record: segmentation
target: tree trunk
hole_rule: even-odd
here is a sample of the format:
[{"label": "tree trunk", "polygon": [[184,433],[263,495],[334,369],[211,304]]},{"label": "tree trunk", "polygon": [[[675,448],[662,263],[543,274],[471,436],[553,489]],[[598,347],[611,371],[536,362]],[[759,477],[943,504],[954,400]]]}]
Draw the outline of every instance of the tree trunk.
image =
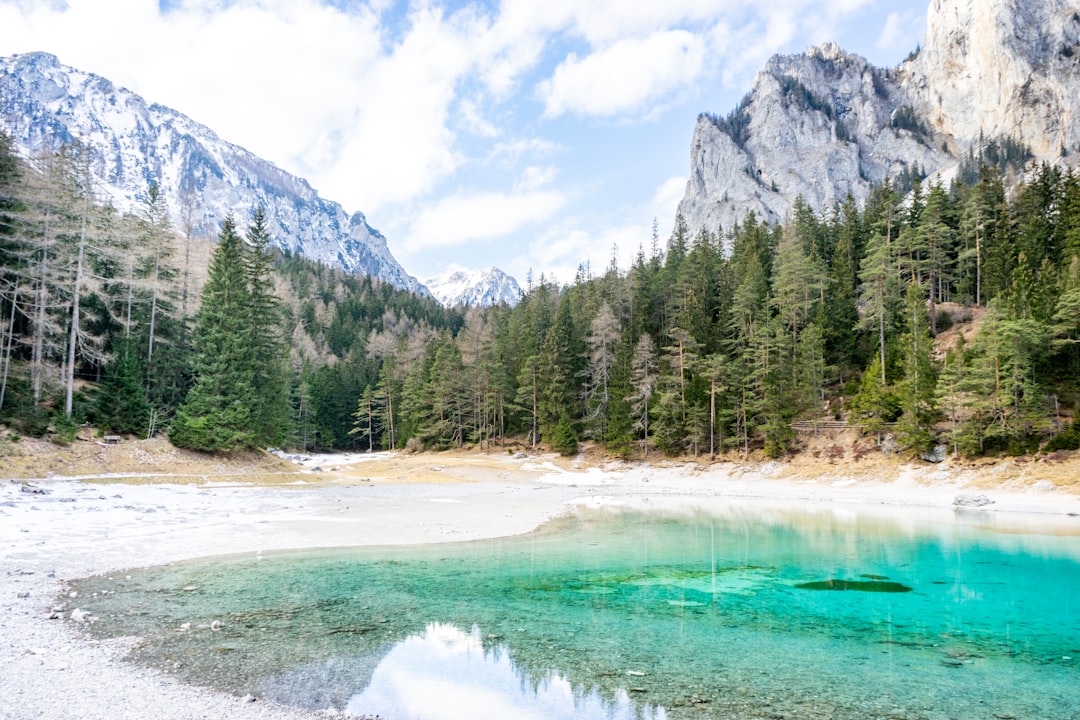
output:
[{"label": "tree trunk", "polygon": [[17,288],[13,290],[12,301],[12,310],[6,340],[3,358],[4,362],[4,367],[2,381],[0,384],[0,409],[3,408],[6,392],[7,384],[11,361],[11,354],[14,330],[14,325],[17,308],[18,291]]},{"label": "tree trunk", "polygon": [[84,200],[84,207],[73,289],[72,306],[66,370],[65,411],[65,416],[70,419],[72,415],[73,405],[74,373],[79,335],[81,288],[83,273],[83,265],[85,252],[87,216],[89,200],[87,196]]}]

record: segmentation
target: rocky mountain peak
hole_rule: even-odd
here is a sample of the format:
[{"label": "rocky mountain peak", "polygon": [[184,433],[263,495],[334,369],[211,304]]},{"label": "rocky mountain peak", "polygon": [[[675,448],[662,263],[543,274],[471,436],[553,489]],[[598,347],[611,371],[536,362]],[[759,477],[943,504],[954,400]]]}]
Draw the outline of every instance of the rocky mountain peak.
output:
[{"label": "rocky mountain peak", "polygon": [[942,152],[916,126],[895,122],[897,111],[910,103],[895,72],[875,68],[863,57],[843,52],[835,43],[828,43],[798,55],[774,56],[756,76],[753,88],[734,111],[722,117],[705,113],[699,116],[691,149],[691,177],[679,210],[691,231],[729,229],[752,210],[758,218],[773,222],[783,220],[798,196],[817,210],[843,201],[849,194],[861,201],[866,198],[872,185],[915,166],[940,165]]},{"label": "rocky mountain peak", "polygon": [[879,68],[829,42],[798,54],[772,57],[758,73],[751,91],[729,115],[701,114],[691,143],[691,167],[686,193],[678,209],[691,232],[728,230],[752,210],[759,219],[782,222],[800,196],[815,211],[827,209],[850,195],[862,203],[872,186],[885,180],[950,171],[981,141],[1008,139],[1025,144],[1037,159],[1055,161],[1080,153],[1080,0],[931,0],[925,46],[899,68]]},{"label": "rocky mountain peak", "polygon": [[483,270],[452,270],[428,279],[425,283],[437,300],[448,308],[464,306],[473,307],[487,307],[499,304],[515,305],[522,297],[522,291],[515,278],[494,267]]},{"label": "rocky mountain peak", "polygon": [[273,240],[281,248],[354,273],[369,275],[400,288],[427,295],[427,289],[404,270],[390,252],[385,237],[370,226],[362,212],[347,213],[339,204],[320,197],[309,183],[238,146],[222,140],[211,129],[170,108],[151,103],[104,78],[63,65],[54,55],[40,52],[0,58],[0,123],[24,155],[31,156],[46,142],[84,142],[92,154],[91,166],[102,194],[120,210],[135,211],[152,180],[163,192],[175,228],[179,229],[189,222],[195,235],[216,236],[221,220],[231,213],[242,226],[253,206],[264,206]]}]

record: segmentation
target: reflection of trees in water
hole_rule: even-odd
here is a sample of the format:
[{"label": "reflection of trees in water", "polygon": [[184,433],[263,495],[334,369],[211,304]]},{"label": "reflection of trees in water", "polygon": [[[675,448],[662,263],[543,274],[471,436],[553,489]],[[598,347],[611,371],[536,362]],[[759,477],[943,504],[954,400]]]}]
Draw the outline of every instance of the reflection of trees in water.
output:
[{"label": "reflection of trees in water", "polygon": [[346,709],[352,714],[427,718],[460,717],[459,708],[474,708],[482,717],[543,717],[552,720],[664,720],[664,711],[654,711],[648,704],[634,703],[625,690],[606,696],[596,688],[575,687],[557,671],[550,668],[532,674],[515,665],[504,645],[492,645],[493,637],[486,640],[477,626],[467,633],[451,624],[432,623],[422,634],[411,636],[395,646],[376,669],[370,684],[352,698]]},{"label": "reflection of trees in water", "polygon": [[[473,650],[497,665],[508,662],[519,685],[535,695],[556,682],[566,682],[575,698],[609,708],[632,707],[643,717],[660,705],[671,718],[777,713],[801,717],[855,718],[893,713],[895,707],[936,708],[962,717],[986,692],[971,673],[957,674],[957,659],[979,661],[980,672],[1033,673],[1024,663],[1042,647],[1017,640],[1023,625],[1012,623],[1009,647],[998,642],[1009,612],[1023,612],[1023,599],[984,614],[993,626],[981,630],[965,615],[965,634],[951,633],[950,617],[958,611],[953,574],[969,585],[979,573],[1021,562],[1065,578],[1079,576],[1070,553],[1042,550],[1042,558],[1015,557],[1036,540],[982,533],[961,523],[942,528],[818,510],[802,513],[742,509],[720,516],[702,512],[679,515],[604,512],[568,518],[538,532],[514,539],[414,548],[376,548],[193,562],[134,573],[131,582],[96,578],[77,583],[81,603],[98,590],[118,591],[81,605],[104,619],[91,631],[104,636],[138,635],[148,639],[133,655],[192,682],[311,708],[344,707],[404,640],[429,636],[432,622],[454,627],[476,644]],[[901,581],[916,592],[810,592],[798,584],[876,590]],[[1060,717],[1060,709],[1020,704],[997,711],[1018,716]],[[1042,693],[1051,698],[1062,669],[1040,666]],[[936,696],[935,683],[964,690]],[[222,625],[216,633],[207,625],[216,618]],[[1059,584],[1046,592],[1070,592]]]}]

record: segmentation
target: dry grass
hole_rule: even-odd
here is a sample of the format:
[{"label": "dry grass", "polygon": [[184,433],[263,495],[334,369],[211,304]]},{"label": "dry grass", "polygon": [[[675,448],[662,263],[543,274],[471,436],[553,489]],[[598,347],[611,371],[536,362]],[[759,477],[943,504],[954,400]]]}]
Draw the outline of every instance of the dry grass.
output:
[{"label": "dry grass", "polygon": [[[66,446],[30,439],[0,441],[0,477],[17,480],[72,477],[127,483],[230,483],[260,485],[282,485],[300,481],[328,484],[393,483],[451,483],[502,479],[521,467],[510,456],[527,448],[517,445],[483,451],[470,447],[442,453],[435,452],[381,456],[348,464],[332,457],[315,473],[261,451],[210,455],[177,448],[163,438],[144,440],[125,439],[113,446],[86,437]],[[923,468],[927,475],[940,470],[973,486],[1023,491],[1048,481],[1065,493],[1080,494],[1080,452],[1057,452],[1045,456],[964,460],[951,458],[937,466],[903,454],[881,453],[873,438],[864,437],[853,429],[801,436],[802,452],[777,462],[756,451],[746,460],[738,451],[714,456],[671,458],[650,454],[650,462],[656,467],[681,468],[692,473],[719,462],[758,468],[768,476],[823,481],[887,482],[914,468],[917,478]],[[593,446],[584,446],[576,459],[545,455],[543,459],[567,470],[623,465],[622,461]]]},{"label": "dry grass", "polygon": [[191,482],[198,483],[231,479],[244,482],[289,482],[297,480],[297,466],[264,452],[221,454],[200,453],[177,448],[163,438],[144,440],[124,439],[121,443],[106,445],[83,435],[77,441],[61,446],[44,440],[22,439],[14,443],[10,439],[0,442],[1,476],[12,479],[36,479],[56,476],[73,477],[110,475],[150,481],[157,477],[167,476],[170,482]]}]

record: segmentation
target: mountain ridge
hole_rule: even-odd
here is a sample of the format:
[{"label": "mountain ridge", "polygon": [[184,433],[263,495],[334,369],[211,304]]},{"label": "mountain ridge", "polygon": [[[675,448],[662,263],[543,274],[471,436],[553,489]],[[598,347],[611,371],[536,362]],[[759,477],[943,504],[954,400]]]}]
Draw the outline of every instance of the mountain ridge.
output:
[{"label": "mountain ridge", "polygon": [[522,296],[522,291],[516,279],[495,267],[484,270],[451,270],[426,280],[425,284],[439,302],[449,309],[460,306],[479,307],[487,307],[499,304],[515,305]]},{"label": "mountain ridge", "polygon": [[241,224],[252,207],[262,205],[266,210],[273,240],[278,247],[357,274],[368,275],[414,293],[430,296],[428,289],[400,265],[390,251],[385,237],[369,225],[363,212],[347,213],[340,204],[323,198],[305,179],[295,176],[243,148],[220,138],[212,129],[171,108],[147,100],[101,76],[64,65],[51,53],[35,52],[0,58],[0,119],[23,154],[30,156],[51,136],[62,144],[78,140],[92,149],[92,170],[106,196],[121,210],[135,210],[150,181],[159,183],[174,227],[183,230],[186,224],[194,234],[215,235],[222,219],[233,214]]}]

